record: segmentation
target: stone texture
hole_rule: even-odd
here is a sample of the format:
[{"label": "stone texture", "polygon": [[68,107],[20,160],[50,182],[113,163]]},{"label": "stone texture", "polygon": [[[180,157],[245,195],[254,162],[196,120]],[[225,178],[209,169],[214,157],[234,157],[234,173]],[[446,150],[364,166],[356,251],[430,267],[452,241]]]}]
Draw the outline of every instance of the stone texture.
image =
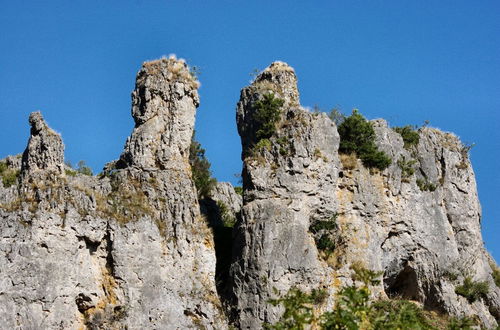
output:
[{"label": "stone texture", "polygon": [[[336,150],[340,139],[334,125],[325,114],[313,114],[300,107],[294,70],[283,62],[275,62],[261,73],[251,85],[243,89],[237,108],[238,129],[242,140],[244,165],[243,172],[244,198],[241,223],[236,227],[234,254],[235,258],[231,271],[235,312],[238,316],[237,323],[241,328],[259,328],[263,322],[273,322],[280,316],[280,309],[269,304],[269,299],[285,293],[294,285],[306,289],[323,287],[331,291],[333,279],[331,269],[320,257],[309,228],[314,221],[330,219],[335,214],[336,202],[334,198],[339,162]],[[284,100],[277,132],[270,138],[271,147],[259,149],[253,146],[257,143],[255,133],[255,102],[268,93],[273,93],[275,97]]]},{"label": "stone texture", "polygon": [[136,89],[133,94],[132,112],[136,125],[119,161],[109,165],[104,175],[97,178],[83,175],[67,176],[62,173],[63,155],[61,138],[46,126],[38,112],[31,115],[32,134],[23,159],[23,180],[19,185],[1,189],[0,226],[0,314],[3,329],[122,329],[225,328],[227,323],[215,287],[215,254],[212,233],[200,215],[197,197],[188,161],[188,149],[193,130],[195,109],[198,104],[197,83],[191,76],[184,62],[172,57],[144,64],[137,77]]},{"label": "stone texture", "polygon": [[[484,249],[480,228],[481,213],[474,175],[465,146],[453,134],[426,127],[419,130],[420,144],[406,151],[401,137],[382,120],[373,121],[378,146],[393,159],[392,165],[382,172],[366,168],[355,157],[337,154],[339,139],[335,125],[322,115],[308,113],[299,107],[296,79],[291,68],[282,63],[273,63],[250,86],[243,88],[237,108],[238,129],[242,140],[244,168],[243,173],[244,198],[241,220],[237,227],[231,272],[233,298],[237,324],[242,328],[258,329],[264,322],[273,322],[280,316],[280,310],[267,302],[275,296],[275,288],[280,296],[295,285],[306,291],[324,287],[331,296],[320,309],[330,308],[337,288],[351,283],[352,265],[357,264],[383,273],[381,285],[372,288],[374,297],[402,297],[420,302],[426,307],[459,316],[464,315],[478,317],[486,327],[494,327],[499,317],[500,291],[492,280],[491,258]],[[270,91],[285,101],[277,131],[270,139],[270,145],[257,150],[251,147],[256,144],[255,101]],[[330,235],[336,246],[332,254],[326,254],[316,248],[317,233],[311,227],[319,219],[326,220],[334,214],[337,227]],[[463,297],[456,294],[455,289],[468,275],[476,281],[487,281],[490,288],[487,297],[471,304]],[[405,176],[397,161],[414,161],[415,174]],[[433,189],[421,191],[422,184],[434,185]]]},{"label": "stone texture", "polygon": [[236,193],[234,188],[231,183],[227,182],[217,182],[214,188],[211,193],[211,197],[210,198],[214,201],[219,203],[223,203],[228,209],[233,217],[240,213],[242,204],[242,196]]},{"label": "stone texture", "polygon": [[172,58],[145,63],[137,75],[135,89],[132,93],[132,113],[135,123],[135,127],[130,138],[126,142],[125,149],[120,159],[121,166],[131,166],[146,169],[158,168],[162,169],[174,168],[176,162],[184,160],[189,151],[195,117],[195,111],[199,104],[199,98],[197,90],[199,84],[191,75],[188,67],[184,61]]},{"label": "stone texture", "polygon": [[40,112],[32,112],[29,117],[29,122],[31,127],[30,138],[26,149],[22,158],[22,171],[23,175],[36,172],[42,170],[52,171],[56,173],[63,173],[64,153],[64,146],[60,135],[48,127]]},{"label": "stone texture", "polygon": [[[301,107],[294,70],[285,63],[276,62],[262,72],[251,85],[243,89],[237,108],[238,127],[243,147],[243,200],[228,183],[217,183],[210,199],[199,204],[191,175],[188,156],[198,98],[196,81],[183,61],[170,58],[145,63],[139,72],[132,98],[132,115],[136,124],[119,160],[108,163],[101,176],[67,175],[64,170],[64,147],[60,136],[48,127],[38,111],[30,115],[31,137],[22,157],[9,157],[3,161],[11,173],[21,172],[19,180],[9,187],[0,186],[0,311],[1,329],[175,329],[196,328],[221,329],[229,327],[221,296],[238,328],[256,329],[279,318],[282,309],[269,304],[269,300],[284,294],[294,285],[306,291],[323,288],[329,296],[319,309],[326,310],[334,305],[336,292],[341,286],[353,284],[351,265],[357,264],[383,273],[381,284],[372,288],[374,298],[399,296],[420,302],[426,307],[456,315],[477,316],[486,327],[495,327],[500,317],[500,291],[493,282],[491,264],[493,260],[484,249],[480,228],[481,213],[474,174],[464,145],[452,134],[427,127],[419,129],[420,141],[416,147],[405,149],[402,138],[382,120],[373,120],[378,146],[394,160],[385,171],[366,169],[356,157],[338,154],[339,137],[335,124],[324,114],[311,113]],[[274,135],[257,147],[255,102],[270,92],[284,101]],[[486,296],[473,303],[454,293],[465,277],[488,282],[490,289]],[[318,239],[325,236],[336,246],[331,252],[319,247]],[[400,163],[413,161],[414,175],[403,174]],[[227,219],[238,219],[233,231]],[[318,229],[318,224],[330,224],[330,229]]]}]

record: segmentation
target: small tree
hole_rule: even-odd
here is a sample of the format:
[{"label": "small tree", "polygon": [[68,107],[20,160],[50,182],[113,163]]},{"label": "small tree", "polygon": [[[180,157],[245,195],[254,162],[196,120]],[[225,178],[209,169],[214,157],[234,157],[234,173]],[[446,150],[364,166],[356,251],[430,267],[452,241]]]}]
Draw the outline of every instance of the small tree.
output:
[{"label": "small tree", "polygon": [[254,117],[258,128],[256,132],[256,137],[257,139],[256,144],[262,139],[268,139],[275,133],[276,129],[276,123],[279,121],[281,112],[280,108],[284,105],[284,100],[275,97],[273,93],[269,93],[264,95],[263,94],[263,98],[255,102],[254,107],[255,105],[256,111]]},{"label": "small tree", "polygon": [[193,134],[190,147],[189,162],[191,166],[192,173],[192,177],[197,190],[199,199],[210,197],[211,191],[217,182],[215,178],[213,178],[210,169],[211,165],[205,155],[205,149],[202,148],[200,143],[195,139],[195,132]]},{"label": "small tree", "polygon": [[407,149],[411,148],[413,146],[417,146],[419,142],[420,137],[418,132],[410,125],[407,125],[403,127],[394,127],[393,130],[398,133],[400,134],[403,139],[404,143],[404,148]]},{"label": "small tree", "polygon": [[351,115],[344,120],[338,127],[340,138],[339,152],[346,154],[356,153],[357,156],[362,160],[364,165],[371,168],[377,168],[381,170],[385,169],[391,164],[391,160],[383,151],[379,151],[375,143],[375,132],[371,123],[366,120],[355,108]]}]

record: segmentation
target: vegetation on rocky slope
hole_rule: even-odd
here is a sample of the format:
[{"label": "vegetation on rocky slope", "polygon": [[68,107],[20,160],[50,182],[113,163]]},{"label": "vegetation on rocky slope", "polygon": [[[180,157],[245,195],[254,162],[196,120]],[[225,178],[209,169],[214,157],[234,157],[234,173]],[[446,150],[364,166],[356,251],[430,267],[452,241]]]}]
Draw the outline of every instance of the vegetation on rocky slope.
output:
[{"label": "vegetation on rocky slope", "polygon": [[414,146],[418,145],[420,137],[417,131],[410,125],[407,125],[403,127],[393,127],[394,131],[400,134],[403,139],[404,143],[404,149],[408,149]]},{"label": "vegetation on rocky slope", "polygon": [[321,313],[317,310],[326,300],[325,290],[312,290],[311,293],[306,293],[294,287],[283,297],[271,300],[270,304],[284,307],[284,312],[279,321],[273,324],[263,324],[266,329],[306,329],[311,327],[317,329],[343,329],[347,330],[362,329],[384,330],[393,329],[471,329],[476,325],[474,320],[467,318],[452,318],[429,311],[424,310],[414,302],[400,299],[370,301],[371,292],[369,286],[379,284],[378,277],[382,274],[354,265],[354,271],[353,280],[361,285],[353,285],[344,287],[338,292],[336,305],[332,310]]},{"label": "vegetation on rocky slope", "polygon": [[16,183],[17,179],[19,175],[19,170],[16,170],[9,168],[5,162],[0,162],[0,177],[2,181],[3,186],[5,187],[9,187]]},{"label": "vegetation on rocky slope", "polygon": [[344,120],[338,127],[338,131],[340,136],[340,141],[339,152],[346,154],[350,154],[355,153],[362,161],[365,166],[371,168],[376,168],[383,170],[391,164],[391,159],[383,151],[379,151],[375,143],[375,132],[371,123],[366,120],[355,108],[351,115]]}]

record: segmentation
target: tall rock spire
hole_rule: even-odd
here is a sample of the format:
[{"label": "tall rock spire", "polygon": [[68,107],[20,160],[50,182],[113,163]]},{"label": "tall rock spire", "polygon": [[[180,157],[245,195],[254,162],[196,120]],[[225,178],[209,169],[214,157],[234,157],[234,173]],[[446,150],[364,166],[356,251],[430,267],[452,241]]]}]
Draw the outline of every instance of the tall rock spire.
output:
[{"label": "tall rock spire", "polygon": [[64,155],[64,145],[61,136],[49,127],[44,120],[40,112],[32,112],[29,117],[29,122],[31,126],[30,137],[27,147],[23,153],[21,170],[23,176],[29,173],[33,173],[42,170],[46,170],[58,173],[63,173]]},{"label": "tall rock spire", "polygon": [[[334,194],[339,162],[336,152],[339,142],[339,137],[334,124],[325,114],[313,114],[300,107],[296,76],[293,69],[284,62],[274,62],[259,75],[251,85],[243,88],[237,107],[237,122],[243,148],[243,175],[244,197],[241,222],[236,229],[234,254],[236,259],[231,268],[232,290],[238,316],[237,323],[243,329],[259,329],[263,322],[275,322],[282,310],[270,304],[269,300],[285,294],[291,287],[298,286],[305,290],[326,286],[332,281],[331,270],[322,262],[309,229],[316,221],[327,221],[334,216],[335,204]],[[273,119],[268,122],[262,118]]]},{"label": "tall rock spire", "polygon": [[126,142],[125,149],[120,159],[120,166],[125,167],[131,166],[146,169],[158,168],[163,169],[182,159],[187,159],[194,126],[196,108],[199,104],[199,98],[197,90],[199,84],[190,72],[189,68],[185,62],[174,57],[144,63],[137,75],[135,88],[132,94],[132,113],[135,123],[135,127],[131,136]]}]

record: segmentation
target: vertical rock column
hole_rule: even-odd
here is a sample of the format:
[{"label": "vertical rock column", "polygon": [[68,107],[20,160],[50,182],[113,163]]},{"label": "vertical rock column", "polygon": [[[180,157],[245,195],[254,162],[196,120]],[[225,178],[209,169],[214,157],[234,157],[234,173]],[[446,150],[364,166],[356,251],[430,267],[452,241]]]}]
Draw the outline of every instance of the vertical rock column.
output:
[{"label": "vertical rock column", "polygon": [[111,185],[118,195],[125,196],[121,203],[130,207],[120,217],[119,223],[111,222],[114,273],[121,283],[128,310],[125,324],[132,328],[187,328],[195,326],[210,328],[224,328],[225,321],[215,286],[215,250],[211,231],[200,214],[196,191],[191,176],[191,170],[188,159],[196,112],[199,101],[197,90],[199,84],[192,76],[185,62],[172,57],[144,63],[137,75],[136,85],[132,95],[132,114],[135,124],[132,134],[127,140],[124,151],[117,164],[118,169],[111,180]]},{"label": "vertical rock column", "polygon": [[[339,162],[335,152],[338,148],[339,137],[334,124],[325,114],[313,114],[300,107],[296,77],[293,69],[283,62],[274,62],[260,74],[252,84],[242,90],[237,109],[237,124],[243,147],[243,178],[244,198],[241,223],[237,226],[231,271],[233,292],[238,323],[241,328],[260,328],[263,322],[272,322],[279,319],[280,309],[269,304],[269,299],[282,295],[295,285],[306,291],[318,288],[331,288],[332,272],[319,255],[310,226],[317,221],[331,221],[335,213],[335,201],[330,197],[334,195]],[[270,137],[259,139],[262,123],[257,119],[259,110],[257,104],[270,94],[281,103],[279,119],[275,124],[275,131]]]}]

